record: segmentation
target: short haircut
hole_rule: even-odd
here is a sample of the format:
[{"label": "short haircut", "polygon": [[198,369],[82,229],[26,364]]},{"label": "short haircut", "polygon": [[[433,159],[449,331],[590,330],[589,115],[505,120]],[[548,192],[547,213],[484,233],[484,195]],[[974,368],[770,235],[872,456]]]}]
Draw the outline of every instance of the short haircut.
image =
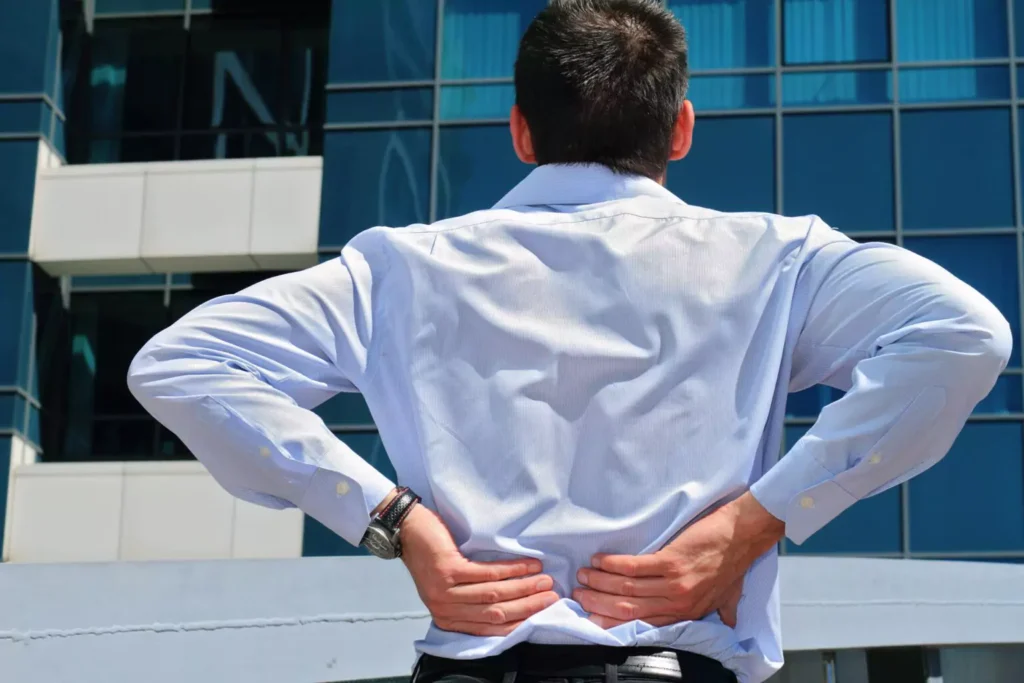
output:
[{"label": "short haircut", "polygon": [[620,172],[658,178],[666,171],[675,122],[685,97],[688,81],[686,33],[676,17],[657,0],[555,0],[534,19],[521,41],[515,67],[516,102],[529,127],[538,163],[598,163]]}]

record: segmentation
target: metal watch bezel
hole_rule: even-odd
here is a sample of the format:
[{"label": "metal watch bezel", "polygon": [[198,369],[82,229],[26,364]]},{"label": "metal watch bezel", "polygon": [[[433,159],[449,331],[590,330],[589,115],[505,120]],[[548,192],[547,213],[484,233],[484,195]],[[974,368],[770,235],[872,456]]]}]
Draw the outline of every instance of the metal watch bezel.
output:
[{"label": "metal watch bezel", "polygon": [[372,555],[381,559],[398,559],[401,555],[401,545],[398,532],[391,533],[381,524],[377,520],[373,520],[367,529],[361,543]]}]

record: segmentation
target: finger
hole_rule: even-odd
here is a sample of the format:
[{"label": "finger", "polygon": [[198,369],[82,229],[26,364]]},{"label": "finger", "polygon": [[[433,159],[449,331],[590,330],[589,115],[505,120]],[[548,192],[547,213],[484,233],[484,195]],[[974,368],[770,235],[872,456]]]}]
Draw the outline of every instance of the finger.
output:
[{"label": "finger", "polygon": [[605,572],[630,577],[650,577],[666,575],[671,567],[667,559],[660,552],[648,555],[603,555],[599,554],[592,557],[592,566]]},{"label": "finger", "polygon": [[609,573],[593,569],[580,569],[577,574],[577,579],[580,584],[594,590],[605,593],[629,597],[668,597],[674,593],[673,581],[662,577],[636,578]]},{"label": "finger", "polygon": [[432,607],[433,616],[453,621],[480,623],[496,625],[523,621],[561,600],[558,594],[549,591],[509,601],[492,604],[441,603]]},{"label": "finger", "polygon": [[638,597],[626,598],[621,596],[611,595],[587,589],[576,589],[573,593],[573,597],[588,614],[596,614],[624,621],[630,621],[663,614],[672,610],[671,604],[663,598],[642,598]]},{"label": "finger", "polygon": [[504,602],[551,590],[554,584],[553,580],[550,576],[542,575],[493,582],[464,584],[452,587],[447,592],[446,596],[451,602],[473,604],[491,604]]},{"label": "finger", "polygon": [[478,636],[506,636],[510,634],[523,623],[521,622],[510,623],[498,625],[456,621],[435,620],[435,625],[442,630]]},{"label": "finger", "polygon": [[542,571],[543,567],[540,561],[531,559],[529,560],[519,560],[488,562],[460,562],[453,569],[451,575],[456,584],[490,582],[503,580],[536,574]]},{"label": "finger", "polygon": [[[594,614],[588,617],[589,620],[604,629],[610,629],[628,622]],[[679,617],[673,616],[654,616],[643,619],[642,621],[652,626],[667,626],[683,621]]]},{"label": "finger", "polygon": [[725,601],[718,610],[718,614],[723,623],[732,628],[736,627],[738,620],[738,608],[742,595],[743,582],[741,580],[734,585],[725,597]]}]

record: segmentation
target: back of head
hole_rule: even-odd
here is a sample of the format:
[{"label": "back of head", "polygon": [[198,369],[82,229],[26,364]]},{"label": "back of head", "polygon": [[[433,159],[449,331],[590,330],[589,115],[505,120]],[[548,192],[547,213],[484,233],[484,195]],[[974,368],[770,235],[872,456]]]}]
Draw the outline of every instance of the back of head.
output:
[{"label": "back of head", "polygon": [[600,163],[616,171],[659,178],[666,172],[673,128],[685,97],[688,77],[686,37],[682,26],[658,0],[556,0],[537,16],[522,38],[515,67],[516,103],[527,123],[538,163]]}]

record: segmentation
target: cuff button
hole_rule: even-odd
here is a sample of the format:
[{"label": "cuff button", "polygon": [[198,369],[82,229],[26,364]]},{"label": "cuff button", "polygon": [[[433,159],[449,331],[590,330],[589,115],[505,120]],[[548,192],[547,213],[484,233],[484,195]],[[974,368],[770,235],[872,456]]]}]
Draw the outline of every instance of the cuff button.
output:
[{"label": "cuff button", "polygon": [[799,503],[802,508],[809,509],[814,507],[814,499],[809,496],[805,496],[800,499]]}]

